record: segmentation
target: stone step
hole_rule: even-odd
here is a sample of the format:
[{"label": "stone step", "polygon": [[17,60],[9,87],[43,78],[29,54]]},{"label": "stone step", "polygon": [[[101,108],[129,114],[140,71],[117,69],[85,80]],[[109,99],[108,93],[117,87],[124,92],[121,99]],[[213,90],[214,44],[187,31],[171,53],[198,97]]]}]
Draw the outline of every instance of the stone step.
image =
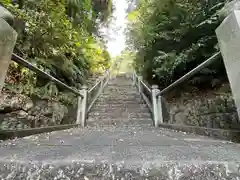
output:
[{"label": "stone step", "polygon": [[138,93],[137,90],[133,90],[127,89],[129,90],[125,89],[110,89],[112,90],[107,89],[103,91],[101,95],[113,95],[111,96],[118,95],[127,95],[131,96],[134,95],[132,96],[136,95],[140,95],[139,91]]},{"label": "stone step", "polygon": [[107,88],[111,88],[109,89],[114,88],[135,88],[137,87],[131,84],[133,83],[123,84],[122,84],[118,82],[114,83],[108,83],[107,87],[108,86]]},{"label": "stone step", "polygon": [[103,95],[105,96],[99,96],[98,100],[99,99],[104,100],[106,99],[113,100],[117,99],[115,100],[126,100],[124,99],[131,100],[136,100],[134,99],[139,100],[143,99],[142,98],[138,96],[131,96],[119,95],[111,96],[107,96]]},{"label": "stone step", "polygon": [[133,86],[131,87],[135,86],[133,84],[133,82],[127,81],[129,82],[117,81],[112,82],[114,81],[111,82],[111,81],[107,84],[110,86],[116,85],[119,86]]},{"label": "stone step", "polygon": [[126,76],[122,76],[111,79],[101,95],[100,96],[88,115],[88,122],[90,122],[93,124],[90,126],[111,126],[115,124],[121,124],[122,127],[124,124],[142,126],[148,125],[148,124],[152,125],[152,117],[147,106],[143,100],[138,92],[136,87],[132,85],[132,80],[125,77]]},{"label": "stone step", "polygon": [[134,100],[139,101],[143,99],[139,96],[132,97],[134,96],[131,97],[127,96],[123,96],[115,94],[117,95],[113,96],[99,96],[99,98],[97,99],[102,100],[106,100],[104,99],[113,100],[126,100],[124,99],[129,100],[136,101]]},{"label": "stone step", "polygon": [[119,92],[115,91],[113,92],[104,92],[100,95],[103,96],[110,96],[114,97],[119,96],[127,96],[125,95],[134,96],[139,96],[141,95],[135,92],[137,91],[133,91],[131,94],[131,92],[123,91],[117,91]]},{"label": "stone step", "polygon": [[129,93],[128,95],[128,92],[126,92],[120,91],[122,92],[104,92],[99,96],[103,97],[110,96],[111,97],[126,96],[138,96],[139,98],[140,94],[133,93],[131,94]]},{"label": "stone step", "polygon": [[109,104],[114,103],[121,103],[125,104],[129,102],[137,102],[135,103],[143,102],[142,98],[138,97],[139,98],[121,97],[122,96],[114,98],[109,97],[103,98],[105,97],[100,97],[98,98],[98,102],[105,102]]},{"label": "stone step", "polygon": [[128,88],[132,89],[137,87],[131,84],[121,84],[118,82],[116,83],[108,83],[107,86],[108,89],[117,88],[123,88],[121,89]]},{"label": "stone step", "polygon": [[0,143],[0,177],[4,180],[24,179],[61,180],[88,180],[108,179],[137,180],[165,180],[169,179],[176,180],[235,180],[239,179],[240,151],[239,145],[234,143],[205,137],[149,127],[145,124],[140,126],[126,125],[119,124],[116,126],[109,125],[96,127],[77,128],[61,131],[30,136],[31,137],[13,139]]},{"label": "stone step", "polygon": [[120,88],[124,88],[129,87],[134,88],[138,86],[136,86],[131,83],[126,84],[125,82],[125,84],[118,82],[114,83],[108,83],[108,87],[106,88],[115,88],[113,87],[117,88],[116,87]]},{"label": "stone step", "polygon": [[106,107],[108,108],[104,107],[103,108],[99,107],[93,107],[91,110],[91,112],[112,112],[110,113],[115,114],[115,112],[127,112],[132,113],[130,112],[139,113],[149,113],[149,109],[144,106],[142,107],[127,108],[122,106],[123,107],[118,108]]},{"label": "stone step", "polygon": [[90,115],[87,119],[87,123],[90,122],[108,122],[108,121],[112,122],[123,123],[127,123],[129,122],[138,124],[138,123],[142,124],[144,122],[149,123],[153,123],[153,119],[150,117],[146,118],[140,117],[141,118],[137,117],[128,118],[124,117],[115,117],[117,118],[103,117],[104,116],[100,117],[92,116],[90,118]]},{"label": "stone step", "polygon": [[142,120],[147,120],[145,119],[149,120],[148,119],[152,121],[152,119],[151,115],[125,115],[119,116],[109,115],[105,114],[107,115],[102,115],[96,116],[88,115],[88,119],[89,121],[93,121],[108,120],[115,121],[119,119],[121,119],[125,121],[135,120],[137,121],[141,119]]},{"label": "stone step", "polygon": [[104,89],[103,93],[116,93],[116,92],[121,94],[124,93],[130,93],[128,94],[133,93],[138,94],[137,89],[129,88],[124,89],[126,88],[122,89],[124,88],[112,88],[110,89]]},{"label": "stone step", "polygon": [[[119,97],[124,97],[139,98],[140,96],[140,94],[136,93],[137,92],[131,93],[127,92],[123,93],[125,92],[120,93],[122,92],[114,92],[116,93],[113,92],[111,93],[107,94],[109,93],[104,93],[99,96],[102,97],[110,97],[114,98],[115,96],[115,98]],[[116,96],[117,94],[117,97]]]},{"label": "stone step", "polygon": [[150,113],[149,113],[148,109],[144,109],[147,111],[145,113],[143,110],[139,112],[135,112],[123,111],[118,110],[120,109],[115,109],[114,114],[112,111],[102,112],[96,111],[98,112],[90,112],[89,115],[94,116],[107,116],[111,117],[122,116],[126,117],[125,116],[129,117],[128,116],[130,115],[136,117],[141,117],[141,115],[145,117],[151,117]]},{"label": "stone step", "polygon": [[135,122],[142,121],[147,121],[151,122],[154,120],[150,117],[146,118],[139,118],[135,117],[127,118],[121,117],[111,118],[107,117],[95,116],[88,116],[87,121],[87,122],[98,121],[120,121],[124,122],[131,121],[137,121]]},{"label": "stone step", "polygon": [[143,100],[117,100],[119,101],[110,100],[112,101],[108,100],[97,100],[97,102],[96,103],[101,105],[106,104],[123,104],[121,105],[128,104],[133,104],[138,105],[144,103]]},{"label": "stone step", "polygon": [[103,94],[110,94],[114,93],[125,94],[129,94],[127,93],[131,94],[131,93],[135,94],[139,94],[136,89],[127,88],[129,89],[125,88],[127,89],[123,88],[125,89],[121,88],[114,88],[110,89],[105,89],[103,92]]},{"label": "stone step", "polygon": [[112,127],[116,126],[121,127],[144,127],[153,128],[153,122],[150,120],[141,120],[137,121],[135,120],[119,121],[121,120],[116,121],[112,120],[112,121],[110,120],[106,121],[108,120],[105,120],[101,121],[88,121],[87,124],[88,127],[107,127],[112,126]]},{"label": "stone step", "polygon": [[141,104],[143,103],[138,104],[134,103],[124,104],[103,104],[95,103],[92,108],[96,109],[100,108],[98,109],[106,109],[110,108],[111,110],[111,108],[116,109],[120,108],[120,109],[122,108],[133,109],[140,108],[138,109],[148,108],[146,104]]},{"label": "stone step", "polygon": [[104,92],[100,95],[105,97],[106,96],[114,97],[119,96],[123,96],[136,97],[140,97],[140,94],[135,91],[131,92],[127,91],[126,92],[124,91],[116,91],[112,92]]},{"label": "stone step", "polygon": [[[0,142],[0,175],[1,179],[44,179],[49,180],[53,179],[86,180],[111,179],[128,180],[132,179],[137,180],[165,180],[169,179],[188,180],[206,180],[239,179],[240,155],[240,146],[234,143],[191,134],[153,127],[153,118],[133,117],[128,118],[119,116],[126,111],[125,107],[133,111],[135,116],[140,116],[144,114],[150,115],[150,113],[145,113],[147,106],[136,101],[114,102],[114,104],[112,99],[110,104],[103,104],[105,101],[97,101],[93,108],[93,112],[87,120],[87,127],[83,128],[74,128],[66,130],[40,134],[22,138],[18,138],[2,142]],[[110,92],[106,86],[106,95],[120,97],[122,93],[130,93],[135,90],[129,86],[129,89],[123,88],[115,93],[113,86]],[[116,78],[111,80],[110,83],[120,83],[115,86],[117,87],[129,82],[130,78],[125,75],[121,75]],[[114,118],[108,118],[115,115],[119,115]],[[109,107],[108,111],[104,111]],[[95,114],[98,111],[99,115]]]},{"label": "stone step", "polygon": [[129,84],[130,85],[126,85],[112,84],[108,84],[106,88],[104,89],[118,89],[116,88],[121,89],[137,89],[137,87]]},{"label": "stone step", "polygon": [[[175,179],[179,176],[181,180],[221,180],[225,179],[232,180],[239,179],[239,173],[237,169],[240,163],[235,162],[224,162],[218,161],[214,162],[210,161],[204,161],[196,164],[192,161],[185,161],[181,162],[173,161],[162,161],[158,164],[154,160],[150,160],[140,163],[133,161],[131,164],[128,159],[124,162],[122,164],[118,162],[111,163],[95,162],[90,161],[89,163],[83,160],[78,159],[74,161],[65,161],[62,163],[51,163],[46,160],[33,165],[25,163],[21,163],[17,161],[1,161],[0,165],[5,168],[0,168],[0,174],[3,180],[16,177],[21,177],[21,179],[29,179],[29,177],[34,177],[33,179],[54,179],[88,180],[108,180],[112,179],[131,180],[162,180]],[[145,171],[145,164],[153,164],[152,167],[148,167]],[[100,152],[95,154],[101,154]],[[65,178],[58,178],[63,177]]]}]

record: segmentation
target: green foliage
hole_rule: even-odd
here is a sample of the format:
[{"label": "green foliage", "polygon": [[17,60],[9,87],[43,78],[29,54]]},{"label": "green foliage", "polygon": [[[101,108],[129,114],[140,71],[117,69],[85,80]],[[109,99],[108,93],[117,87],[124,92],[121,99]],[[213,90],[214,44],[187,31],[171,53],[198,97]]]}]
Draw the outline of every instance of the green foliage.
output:
[{"label": "green foliage", "polygon": [[[30,0],[20,1],[15,1],[6,0],[1,1],[5,7],[9,9],[16,17],[15,28],[19,34],[15,50],[15,52],[37,66],[41,69],[71,86],[78,88],[85,80],[90,73],[99,69],[102,70],[109,67],[110,57],[101,39],[95,35],[97,29],[96,20],[97,16],[93,9],[92,0],[44,0],[34,1]],[[14,84],[29,84],[28,92],[32,93],[31,88],[47,88],[50,94],[57,94],[59,87],[53,88],[49,85],[49,81],[36,76],[30,71],[25,68],[22,68],[16,65],[12,65],[9,72],[12,77],[9,77]]]},{"label": "green foliage", "polygon": [[114,60],[114,61],[118,63],[118,64],[117,68],[118,67],[117,71],[121,73],[132,72],[132,68],[134,65],[134,63],[135,53],[132,52],[128,50],[123,50],[125,51],[122,51],[120,55],[115,57]]},{"label": "green foliage", "polygon": [[106,22],[109,18],[111,15],[113,11],[113,5],[112,0],[93,0],[93,8],[94,10],[97,14],[97,16],[101,21]]},{"label": "green foliage", "polygon": [[[198,1],[192,0],[165,0],[160,3],[156,0],[141,0],[137,9],[129,14],[129,18],[130,22],[129,26],[127,43],[130,49],[138,51],[137,52],[135,60],[137,70],[142,72],[146,79],[153,83],[158,83],[161,87],[165,87],[194,68],[213,54],[219,50],[216,48],[217,42],[215,31],[216,27],[219,25],[222,19],[219,14],[220,11],[224,5],[225,1],[223,0]],[[196,85],[203,83],[211,82],[216,79],[215,76],[225,76],[223,67],[220,58],[218,62],[215,66],[203,71],[190,82]]]}]

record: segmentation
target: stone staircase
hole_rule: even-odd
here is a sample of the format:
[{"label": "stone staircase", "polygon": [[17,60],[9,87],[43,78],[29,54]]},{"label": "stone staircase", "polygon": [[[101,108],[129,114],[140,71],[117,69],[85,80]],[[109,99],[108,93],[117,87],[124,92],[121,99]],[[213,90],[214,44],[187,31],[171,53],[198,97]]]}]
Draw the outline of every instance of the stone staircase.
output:
[{"label": "stone staircase", "polygon": [[121,75],[109,82],[107,86],[93,107],[88,117],[87,121],[89,126],[101,127],[106,126],[132,126],[141,125],[152,126],[153,123],[151,115],[147,106],[143,101],[133,85],[132,81],[129,76]]},{"label": "stone staircase", "polygon": [[61,131],[30,136],[28,137],[5,141],[0,144],[0,179],[5,180],[18,180],[22,179],[31,180],[115,180],[206,180],[235,180],[240,179],[240,145],[233,143],[202,136],[153,127],[150,113],[136,90],[131,84],[131,79],[125,75],[121,75],[111,80],[108,85],[88,116],[88,128],[77,128]]}]

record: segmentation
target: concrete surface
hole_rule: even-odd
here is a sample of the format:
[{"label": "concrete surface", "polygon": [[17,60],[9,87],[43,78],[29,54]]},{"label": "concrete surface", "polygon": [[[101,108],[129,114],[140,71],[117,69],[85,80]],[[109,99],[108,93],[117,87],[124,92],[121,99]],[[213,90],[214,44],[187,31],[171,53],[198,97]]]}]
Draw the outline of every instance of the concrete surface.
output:
[{"label": "concrete surface", "polygon": [[27,179],[27,177],[32,177],[29,179],[38,179],[39,176],[42,179],[55,179],[51,177],[63,176],[62,179],[75,179],[87,177],[90,179],[94,178],[113,179],[114,174],[118,178],[132,179],[125,177],[128,175],[135,179],[155,178],[166,179],[181,179],[185,178],[202,179],[223,179],[227,177],[229,179],[240,178],[239,168],[240,162],[240,145],[224,141],[216,140],[205,137],[162,129],[155,129],[151,127],[133,127],[135,126],[121,127],[110,126],[101,128],[72,129],[63,131],[31,136],[20,139],[6,141],[1,143],[0,152],[0,177],[3,179]]},{"label": "concrete surface", "polygon": [[237,109],[238,115],[239,118],[240,116],[240,92],[239,94],[240,86],[240,68],[239,70],[240,63],[239,59],[240,57],[239,48],[240,42],[239,44],[240,38],[240,11],[238,10],[234,10],[231,14],[227,16],[216,30],[217,37],[218,39],[219,45],[224,62],[229,81]]},{"label": "concrete surface", "polygon": [[[240,179],[240,145],[230,142],[192,134],[159,128],[154,128],[151,124],[151,120],[145,119],[138,121],[138,119],[126,119],[125,114],[121,117],[119,114],[116,116],[117,124],[112,124],[107,121],[100,122],[101,126],[96,126],[97,118],[84,129],[78,128],[43,134],[5,141],[0,144],[0,179],[5,180],[15,179],[40,180],[92,180],[96,179],[127,180],[133,179],[140,180],[196,180],[235,180]],[[131,105],[130,108],[137,108]],[[101,114],[96,115],[101,117]],[[121,118],[124,123],[121,123]]]}]

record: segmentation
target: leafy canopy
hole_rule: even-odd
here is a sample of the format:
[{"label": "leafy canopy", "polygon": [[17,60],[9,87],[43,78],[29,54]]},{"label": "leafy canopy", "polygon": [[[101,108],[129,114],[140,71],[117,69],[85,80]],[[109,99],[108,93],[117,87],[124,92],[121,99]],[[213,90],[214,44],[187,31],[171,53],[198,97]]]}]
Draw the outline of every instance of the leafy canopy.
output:
[{"label": "leafy canopy", "polygon": [[[225,3],[225,0],[210,0],[206,1],[190,0],[164,0],[160,2],[157,0],[141,0],[137,8],[129,14],[128,18],[130,22],[127,31],[128,38],[127,40],[128,48],[133,51],[137,51],[135,58],[136,67],[140,73],[142,73],[149,82],[158,84],[162,87],[165,87],[194,68],[209,57],[218,50],[215,30],[222,20],[219,13]],[[225,77],[223,64],[219,61],[220,63],[213,65],[216,67],[206,69],[193,79],[192,83],[196,85],[208,82],[216,82],[216,77]]]},{"label": "leafy canopy", "polygon": [[[109,67],[110,57],[102,40],[97,34],[97,30],[98,26],[96,22],[99,12],[94,12],[94,6],[91,0],[42,0],[34,1],[32,0],[18,1],[5,0],[1,3],[12,12],[16,16],[15,27],[18,33],[18,38],[15,50],[16,53],[25,58],[43,70],[71,86],[78,88],[84,83],[88,75],[89,75],[95,71],[102,71]],[[49,82],[35,75],[30,71],[15,64],[12,64],[9,72],[12,85],[13,84],[23,84],[25,91],[31,94],[33,89],[39,88],[47,86]]]}]

